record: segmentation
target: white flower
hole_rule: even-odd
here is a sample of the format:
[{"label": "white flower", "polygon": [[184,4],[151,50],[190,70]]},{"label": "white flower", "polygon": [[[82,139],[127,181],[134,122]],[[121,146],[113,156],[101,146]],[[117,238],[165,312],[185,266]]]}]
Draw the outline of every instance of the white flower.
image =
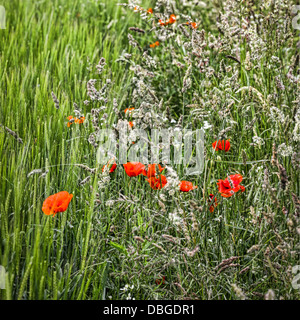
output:
[{"label": "white flower", "polygon": [[205,130],[209,129],[213,126],[211,125],[206,121],[204,121],[203,124],[204,124],[203,127],[204,131]]},{"label": "white flower", "polygon": [[282,156],[284,157],[291,156],[293,152],[293,148],[290,146],[288,146],[284,143],[278,146],[278,153]]}]

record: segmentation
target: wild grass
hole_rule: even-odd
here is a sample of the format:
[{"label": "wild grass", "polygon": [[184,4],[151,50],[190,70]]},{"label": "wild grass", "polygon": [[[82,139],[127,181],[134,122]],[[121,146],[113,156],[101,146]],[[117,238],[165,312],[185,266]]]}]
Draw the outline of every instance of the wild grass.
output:
[{"label": "wild grass", "polygon": [[[181,23],[186,22],[186,16],[196,17],[200,24],[196,32],[185,27],[190,37],[205,29],[204,42],[214,44],[222,43],[222,50],[207,46],[196,39],[194,45],[178,27],[168,27],[170,38],[165,38],[164,30],[152,31],[152,18],[143,19],[131,9],[117,6],[117,1],[97,0],[24,1],[10,0],[3,3],[6,10],[6,30],[0,30],[0,144],[0,240],[0,264],[6,268],[6,290],[0,290],[0,299],[191,299],[261,299],[273,297],[280,299],[299,299],[299,290],[292,288],[292,267],[299,264],[299,140],[293,139],[297,113],[300,120],[299,101],[299,55],[296,48],[300,36],[288,25],[284,31],[284,19],[290,19],[290,12],[284,7],[276,17],[278,1],[271,1],[271,7],[259,7],[259,1],[253,1],[253,12],[258,13],[265,19],[257,33],[264,42],[267,51],[260,51],[260,43],[242,41],[230,35],[229,27],[220,20],[220,12],[225,14],[230,24],[230,13],[222,1],[205,1],[205,8],[197,7],[193,1],[170,1],[171,5],[159,7],[159,13],[182,12]],[[109,128],[124,116],[122,111],[129,106],[144,107],[160,117],[167,117],[169,122],[161,123],[162,127],[176,120],[184,128],[196,129],[209,124],[205,137],[205,168],[200,176],[186,176],[183,166],[173,166],[181,180],[191,180],[199,188],[188,193],[151,190],[144,177],[128,178],[120,164],[107,183],[98,184],[102,173],[92,174],[80,165],[96,168],[96,149],[87,141],[94,128],[90,120],[82,125],[67,127],[67,116],[74,115],[73,102],[77,103],[84,114],[91,117],[91,110],[103,106],[99,102],[82,103],[88,98],[87,81],[98,78],[100,87],[110,80],[105,112],[108,116],[100,128]],[[44,215],[41,209],[45,197],[65,189],[74,195],[67,211],[52,217]],[[246,191],[225,200],[218,193],[216,181],[236,172],[243,174]],[[220,137],[231,139],[230,153],[216,153],[210,145]],[[209,210],[208,197],[211,192],[218,197],[218,205],[212,214]],[[136,65],[155,73],[153,79],[134,71]],[[100,76],[94,69],[101,57],[106,59],[106,65]],[[143,51],[156,60],[156,68],[147,66]],[[138,41],[142,51],[129,45],[128,32]],[[140,88],[141,83],[151,89],[162,105]],[[241,10],[233,16],[242,18],[250,7],[240,4]],[[145,34],[128,31],[129,27],[144,28]],[[150,52],[149,45],[158,38],[161,44]],[[156,1],[143,2],[141,6],[154,8]],[[118,61],[125,52],[133,55],[124,62]],[[59,109],[55,108],[51,92],[59,99]],[[18,141],[5,127],[15,132],[23,141]],[[180,226],[172,221],[172,214],[180,218]],[[164,275],[166,284],[156,284]],[[252,68],[247,57],[247,52],[251,52]],[[291,67],[294,83],[287,75]],[[279,110],[279,117],[274,117],[274,107]],[[89,175],[91,180],[84,184],[80,183]],[[200,58],[192,54],[199,49]],[[192,85],[184,85],[189,77]],[[237,1],[225,1],[227,5]],[[192,73],[186,73],[190,65]]]}]

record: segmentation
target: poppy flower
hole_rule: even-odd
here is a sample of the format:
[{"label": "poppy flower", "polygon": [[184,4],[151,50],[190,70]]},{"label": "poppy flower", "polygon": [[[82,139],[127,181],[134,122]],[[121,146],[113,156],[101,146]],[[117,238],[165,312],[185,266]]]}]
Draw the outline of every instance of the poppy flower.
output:
[{"label": "poppy flower", "polygon": [[86,117],[82,116],[78,119],[79,118],[75,118],[75,123],[80,124],[84,122],[85,118]]},{"label": "poppy flower", "polygon": [[123,164],[125,171],[128,176],[133,177],[137,176],[143,173],[145,169],[145,165],[139,162],[129,162],[125,164]]},{"label": "poppy flower", "polygon": [[[208,201],[210,205],[209,210],[212,213],[218,204],[217,202],[217,198],[212,194],[210,194],[209,197]],[[213,200],[214,198],[214,202]]]},{"label": "poppy flower", "polygon": [[199,187],[196,186],[193,186],[193,183],[188,181],[181,181],[179,185],[180,191],[187,192],[191,191],[189,190],[193,190]]},{"label": "poppy flower", "polygon": [[168,23],[166,22],[167,23],[164,22],[160,19],[159,20],[159,24],[162,26],[164,26]]},{"label": "poppy flower", "polygon": [[223,197],[230,197],[235,193],[240,190],[243,192],[245,191],[245,187],[240,185],[243,179],[242,175],[238,174],[234,174],[236,175],[231,175],[224,180],[218,180],[217,186],[218,184],[219,191]]},{"label": "poppy flower", "polygon": [[230,141],[228,140],[224,141],[226,140],[217,140],[219,141],[215,141],[212,145],[213,149],[218,150],[225,150],[223,151],[228,152],[230,148]]},{"label": "poppy flower", "polygon": [[124,111],[125,114],[129,113],[127,114],[131,115],[132,111],[136,108],[126,108]]},{"label": "poppy flower", "polygon": [[153,9],[151,8],[150,7],[147,11],[148,14],[153,14]]},{"label": "poppy flower", "polygon": [[[109,170],[109,173],[113,173],[115,170],[117,166],[116,162],[114,160],[114,162],[111,166]],[[105,168],[110,165],[109,160],[108,164],[103,166],[102,171],[103,173],[105,169]]]},{"label": "poppy flower", "polygon": [[198,27],[197,23],[195,22],[187,22],[187,25],[190,25],[193,29],[197,29]]},{"label": "poppy flower", "polygon": [[131,121],[128,122],[128,123],[131,128],[134,126],[134,123]]},{"label": "poppy flower", "polygon": [[70,194],[66,191],[62,191],[58,193],[57,193],[46,198],[44,202],[42,207],[42,211],[47,215],[53,215],[53,217],[54,217],[56,213],[66,211],[71,200],[73,196],[74,195]]},{"label": "poppy flower", "polygon": [[154,42],[156,43],[150,44],[150,48],[156,48],[154,47],[159,46],[159,42],[158,41]]},{"label": "poppy flower", "polygon": [[176,18],[175,14],[171,14],[169,19],[168,22],[170,24],[172,24],[176,22]]},{"label": "poppy flower", "polygon": [[160,279],[156,279],[155,282],[157,285],[161,285],[159,284],[165,285],[165,276],[164,276]]},{"label": "poppy flower", "polygon": [[70,127],[72,123],[80,124],[84,122],[85,118],[86,117],[82,116],[79,118],[75,117],[74,119],[73,116],[69,116],[66,118],[70,121],[67,124],[68,127]]},{"label": "poppy flower", "polygon": [[67,124],[68,127],[72,126],[71,125],[74,121],[73,116],[68,116],[67,119],[69,120]]},{"label": "poppy flower", "polygon": [[176,18],[175,14],[171,14],[169,19],[165,22],[163,22],[160,18],[159,23],[160,25],[164,26],[170,24],[172,24],[176,22]]},{"label": "poppy flower", "polygon": [[[149,177],[147,178],[155,177],[156,175],[156,164],[152,164],[148,165],[147,171],[146,168],[143,173],[143,175]],[[161,172],[166,168],[164,168],[160,165],[158,163],[158,168],[161,174]]]},{"label": "poppy flower", "polygon": [[153,177],[146,179],[149,183],[151,188],[155,190],[162,189],[167,184],[167,180],[165,176],[164,175],[160,175],[159,178]]}]

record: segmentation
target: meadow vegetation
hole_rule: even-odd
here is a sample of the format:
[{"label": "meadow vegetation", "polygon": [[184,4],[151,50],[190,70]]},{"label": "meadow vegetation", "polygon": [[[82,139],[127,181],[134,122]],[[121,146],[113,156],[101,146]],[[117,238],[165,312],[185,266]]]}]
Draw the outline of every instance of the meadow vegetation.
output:
[{"label": "meadow vegetation", "polygon": [[[0,290],[0,299],[250,299],[299,299],[300,291],[292,286],[294,266],[299,265],[300,159],[299,31],[292,27],[292,7],[297,1],[179,0],[133,1],[97,0],[55,0],[49,1],[5,0],[6,29],[0,31],[0,263],[6,270],[6,290]],[[130,178],[120,163],[111,174],[97,163],[97,133],[102,129],[118,130],[126,127],[130,133],[129,149],[137,138],[133,129],[195,130],[203,128],[205,132],[205,158],[203,173],[187,176],[184,164],[167,164],[163,174],[168,182],[162,189],[153,190],[143,174]],[[42,212],[44,199],[61,191],[66,191],[73,195],[67,210],[52,217]],[[227,198],[220,188],[220,181],[234,175],[242,176],[241,186]],[[183,193],[178,186],[181,180],[188,180],[198,188]],[[218,150],[211,145],[218,140],[230,140],[229,150]],[[124,112],[125,108],[133,108],[132,113]],[[84,119],[81,124],[75,117]]]}]

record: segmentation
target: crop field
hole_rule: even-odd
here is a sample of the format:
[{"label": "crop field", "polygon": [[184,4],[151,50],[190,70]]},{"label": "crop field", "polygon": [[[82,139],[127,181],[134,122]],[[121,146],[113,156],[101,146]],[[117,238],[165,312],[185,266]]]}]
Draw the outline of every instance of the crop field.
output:
[{"label": "crop field", "polygon": [[293,0],[151,0],[147,1],[87,0],[3,0],[0,6],[0,300],[298,300],[300,296],[300,137],[300,6]]}]

